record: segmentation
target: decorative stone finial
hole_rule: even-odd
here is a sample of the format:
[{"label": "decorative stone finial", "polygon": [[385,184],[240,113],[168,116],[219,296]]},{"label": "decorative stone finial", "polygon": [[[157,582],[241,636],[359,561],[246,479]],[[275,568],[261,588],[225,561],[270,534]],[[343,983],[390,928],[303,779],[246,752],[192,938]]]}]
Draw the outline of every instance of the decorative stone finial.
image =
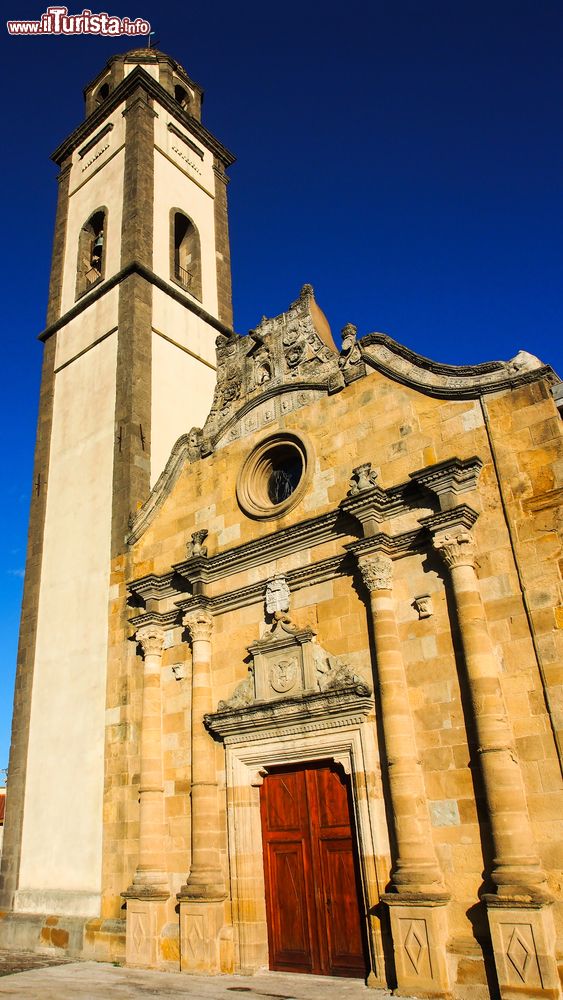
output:
[{"label": "decorative stone finial", "polygon": [[165,632],[159,625],[145,625],[135,632],[135,638],[141,646],[144,656],[151,655],[161,655],[164,646]]},{"label": "decorative stone finial", "polygon": [[392,586],[392,563],[391,559],[381,553],[377,553],[372,556],[364,557],[360,558],[358,562],[363,581],[368,590],[371,592],[379,590],[390,590]]},{"label": "decorative stone finial", "polygon": [[188,555],[191,557],[207,557],[207,547],[203,544],[208,535],[208,529],[201,529],[192,533],[191,540],[188,544]]},{"label": "decorative stone finial", "polygon": [[284,574],[277,574],[266,582],[265,603],[265,607],[267,615],[271,616],[276,622],[281,620],[288,621],[287,613],[290,607],[290,591]]},{"label": "decorative stone finial", "polygon": [[342,345],[338,364],[341,369],[349,365],[357,365],[362,361],[361,352],[357,342],[357,327],[349,322],[343,328],[341,332],[342,338]]},{"label": "decorative stone finial", "polygon": [[188,629],[192,642],[200,640],[206,641],[210,641],[213,628],[213,619],[211,615],[204,610],[200,610],[193,612],[189,612],[184,616],[183,621],[184,626]]},{"label": "decorative stone finial", "polygon": [[352,470],[352,476],[350,480],[350,488],[348,491],[348,496],[354,496],[361,492],[373,488],[376,484],[377,476],[377,472],[372,469],[372,462],[367,462],[357,467]]},{"label": "decorative stone finial", "polygon": [[442,557],[449,569],[466,565],[475,567],[475,540],[472,532],[462,527],[462,528],[436,533],[433,537],[433,545]]},{"label": "decorative stone finial", "polygon": [[200,460],[201,456],[203,433],[202,429],[198,427],[192,427],[188,435],[188,461],[193,462]]}]

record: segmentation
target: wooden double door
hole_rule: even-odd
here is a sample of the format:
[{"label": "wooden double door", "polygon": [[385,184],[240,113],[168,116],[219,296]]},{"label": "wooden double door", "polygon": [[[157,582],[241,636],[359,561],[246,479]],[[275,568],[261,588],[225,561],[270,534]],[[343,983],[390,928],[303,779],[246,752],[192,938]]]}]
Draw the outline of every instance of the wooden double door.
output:
[{"label": "wooden double door", "polygon": [[275,769],[265,777],[261,790],[261,809],[270,964],[272,970],[355,977],[366,975],[366,955],[359,875],[351,817],[348,780],[332,765],[328,763],[315,766]]}]

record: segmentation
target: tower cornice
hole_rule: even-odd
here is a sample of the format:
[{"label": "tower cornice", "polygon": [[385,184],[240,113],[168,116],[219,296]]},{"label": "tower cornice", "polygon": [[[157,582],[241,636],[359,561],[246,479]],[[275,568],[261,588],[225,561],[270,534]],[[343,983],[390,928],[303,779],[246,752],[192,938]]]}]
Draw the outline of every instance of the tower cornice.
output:
[{"label": "tower cornice", "polygon": [[138,274],[160,290],[165,292],[180,304],[184,306],[226,337],[232,335],[232,328],[223,323],[216,317],[207,312],[198,302],[194,301],[173,285],[166,281],[138,260],[133,260],[113,275],[94,288],[91,292],[80,299],[68,310],[54,322],[50,324],[39,334],[37,339],[43,342],[47,341],[51,336],[86,309],[94,302],[120,283],[129,275],[134,273]]},{"label": "tower cornice", "polygon": [[180,121],[227,167],[235,162],[236,157],[195,118],[182,109],[172,96],[140,66],[136,66],[115,89],[102,104],[63,141],[52,154],[51,159],[59,166],[80,145],[86,140],[89,135],[105,121],[110,113],[121,104],[140,86],[144,89],[148,96],[156,100],[171,114]]}]

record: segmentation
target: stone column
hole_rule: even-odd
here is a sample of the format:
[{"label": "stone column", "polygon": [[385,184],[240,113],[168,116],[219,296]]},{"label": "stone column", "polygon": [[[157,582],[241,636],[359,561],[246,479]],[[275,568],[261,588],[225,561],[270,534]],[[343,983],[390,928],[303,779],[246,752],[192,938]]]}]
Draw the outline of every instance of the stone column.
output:
[{"label": "stone column", "polygon": [[165,632],[158,626],[147,625],[138,630],[136,638],[143,651],[144,659],[141,732],[141,751],[139,801],[139,858],[133,882],[123,895],[127,900],[126,943],[126,958],[128,964],[145,967],[153,967],[158,964],[160,931],[166,920],[165,902],[170,894],[166,869],[164,843],[165,837],[162,744],[161,666]]},{"label": "stone column", "polygon": [[475,566],[475,542],[473,533],[450,513],[446,527],[440,525],[441,515],[424,520],[432,533],[434,546],[443,559],[450,572],[471,703],[494,851],[491,876],[496,892],[485,895],[502,1000],[519,996],[561,996],[554,955],[555,935],[546,880],[535,845],[527,804],[524,781],[516,753],[513,734],[502,691],[499,663],[489,633]]},{"label": "stone column", "polygon": [[423,775],[417,750],[414,726],[409,705],[409,694],[394,606],[392,588],[392,561],[384,555],[378,553],[358,559],[363,580],[370,594],[371,619],[375,648],[381,719],[388,769],[388,776],[397,856],[391,876],[393,890],[382,898],[389,905],[399,993],[436,996],[450,995],[444,945],[447,935],[446,905],[449,899],[434,850]]},{"label": "stone column", "polygon": [[192,773],[191,788],[191,866],[186,884],[179,893],[181,930],[181,969],[185,971],[215,974],[221,971],[220,948],[220,937],[224,922],[224,900],[227,894],[220,859],[220,829],[214,741],[204,727],[204,716],[213,711],[211,667],[211,640],[213,619],[204,609],[186,614],[183,622],[190,634],[192,645],[192,685],[191,730]]}]

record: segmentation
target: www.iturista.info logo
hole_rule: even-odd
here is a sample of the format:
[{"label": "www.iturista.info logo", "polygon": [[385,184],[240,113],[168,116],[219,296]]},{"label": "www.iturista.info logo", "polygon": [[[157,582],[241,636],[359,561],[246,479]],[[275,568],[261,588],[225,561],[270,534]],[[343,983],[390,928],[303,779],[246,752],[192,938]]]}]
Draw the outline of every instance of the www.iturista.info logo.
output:
[{"label": "www.iturista.info logo", "polygon": [[148,35],[151,29],[149,22],[141,18],[132,19],[110,15],[105,12],[95,14],[89,9],[83,10],[81,14],[69,15],[67,6],[49,6],[39,20],[13,20],[7,21],[7,30],[10,35],[44,35],[48,34],[59,35],[82,35],[86,34],[101,35]]}]

